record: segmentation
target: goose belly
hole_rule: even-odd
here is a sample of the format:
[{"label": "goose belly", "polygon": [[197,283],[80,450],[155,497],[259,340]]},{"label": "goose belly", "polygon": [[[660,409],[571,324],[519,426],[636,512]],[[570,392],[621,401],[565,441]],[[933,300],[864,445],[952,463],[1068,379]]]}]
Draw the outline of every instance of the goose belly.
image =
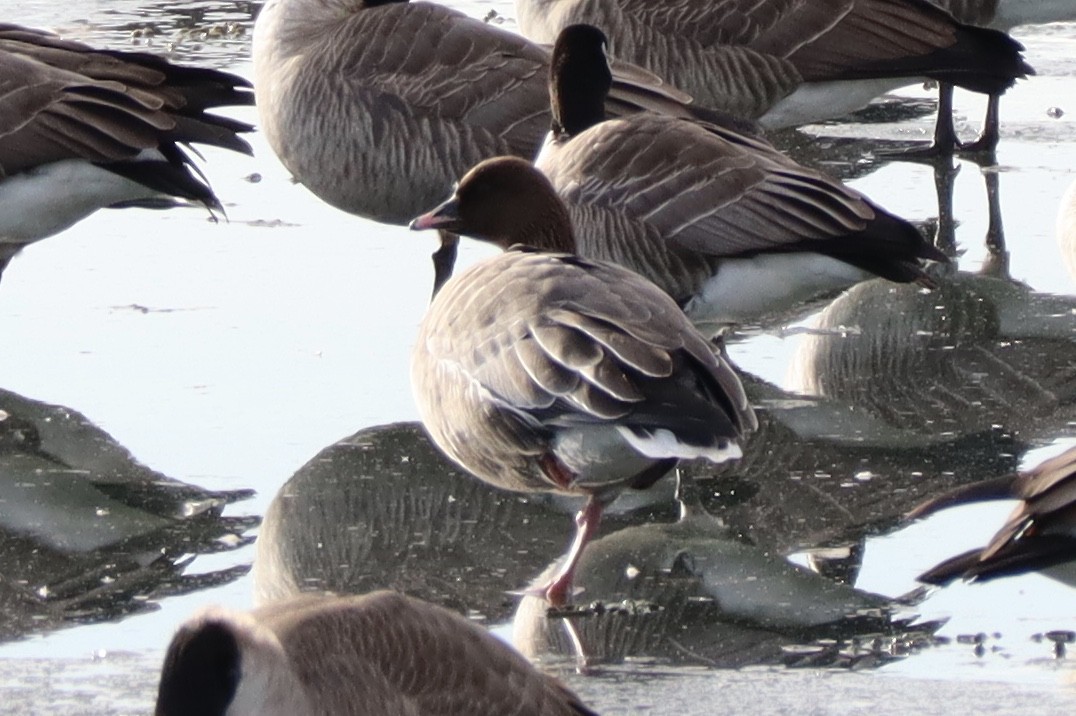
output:
[{"label": "goose belly", "polygon": [[55,234],[69,227],[97,210],[120,202],[154,198],[158,193],[142,185],[88,162],[80,160],[65,160],[45,165],[10,177],[0,183],[0,243],[26,244]]},{"label": "goose belly", "polygon": [[685,306],[684,312],[704,334],[709,334],[731,324],[751,323],[786,310],[796,305],[848,287],[871,276],[869,272],[820,253],[798,253],[764,254],[749,258],[722,260],[718,271]]},{"label": "goose belly", "polygon": [[805,83],[771,107],[758,121],[764,129],[771,130],[803,125],[843,116],[864,107],[877,97],[902,86],[913,84],[918,80],[906,78],[880,78],[876,79]]}]

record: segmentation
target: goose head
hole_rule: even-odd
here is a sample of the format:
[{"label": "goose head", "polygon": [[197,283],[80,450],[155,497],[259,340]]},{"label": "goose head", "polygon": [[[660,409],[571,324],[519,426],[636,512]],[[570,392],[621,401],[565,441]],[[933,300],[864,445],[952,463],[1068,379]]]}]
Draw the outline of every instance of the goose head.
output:
[{"label": "goose head", "polygon": [[436,229],[472,237],[506,249],[517,244],[529,245],[542,250],[575,253],[575,241],[567,210],[547,178],[527,161],[513,157],[497,157],[479,163],[460,180],[454,193],[449,199],[429,212],[413,220],[410,225],[411,230]]},{"label": "goose head", "polygon": [[259,624],[249,615],[211,607],[179,628],[166,653],[159,687],[155,716],[186,716],[190,714],[221,716],[228,714],[261,714],[270,715],[290,713],[299,716],[310,712],[285,650],[271,630]]}]

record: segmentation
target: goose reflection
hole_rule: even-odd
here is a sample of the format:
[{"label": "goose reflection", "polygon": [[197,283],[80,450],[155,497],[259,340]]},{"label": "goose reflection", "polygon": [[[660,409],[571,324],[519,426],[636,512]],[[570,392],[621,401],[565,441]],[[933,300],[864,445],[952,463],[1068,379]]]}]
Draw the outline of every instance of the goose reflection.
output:
[{"label": "goose reflection", "polygon": [[921,575],[919,580],[929,584],[943,585],[960,578],[982,581],[1036,570],[1072,586],[1076,586],[1076,448],[1072,448],[1024,473],[1015,473],[963,487],[925,502],[908,515],[909,519],[918,519],[948,507],[985,500],[1018,499],[1019,503],[1003,526],[984,548],[972,550],[944,561]]},{"label": "goose reflection", "polygon": [[960,436],[1001,427],[1025,440],[1049,440],[1071,429],[1076,403],[1076,365],[1071,358],[1076,347],[1076,297],[1040,293],[1009,279],[961,272],[945,281],[930,295],[873,281],[853,288],[830,305],[818,318],[817,330],[802,343],[795,362],[794,387],[805,394],[835,399],[865,410],[893,426],[924,433]]},{"label": "goose reflection", "polygon": [[859,545],[866,536],[888,532],[897,526],[905,513],[921,501],[955,486],[980,479],[983,473],[998,474],[1015,469],[1019,455],[1027,448],[1010,435],[990,429],[963,435],[946,435],[898,427],[871,413],[834,400],[791,393],[747,373],[740,376],[759,421],[759,429],[746,446],[741,461],[714,471],[687,464],[683,471],[697,482],[705,508],[723,520],[733,532],[778,555],[809,550],[817,567],[842,553],[844,579],[851,581],[859,564]]},{"label": "goose reflection", "polygon": [[256,518],[222,516],[226,504],[251,496],[251,490],[213,492],[173,480],[141,464],[115,440],[76,411],[0,390],[0,533],[0,639],[10,639],[32,631],[56,628],[68,620],[97,621],[156,607],[152,598],[232,581],[247,570],[241,566],[198,575],[183,574],[196,555],[234,549],[251,541],[242,534],[257,523]]},{"label": "goose reflection", "polygon": [[[572,656],[588,665],[644,658],[670,663],[736,668],[752,664],[795,663],[808,654],[811,665],[883,662],[908,646],[916,638],[927,637],[938,624],[912,625],[911,615],[897,616],[901,606],[893,600],[836,583],[758,547],[739,540],[721,523],[696,504],[684,504],[681,520],[671,524],[650,524],[629,527],[592,542],[582,554],[576,584],[592,607],[572,612],[550,611],[540,597],[524,596],[513,622],[513,642],[528,657]],[[852,638],[887,634],[886,647],[856,650]],[[811,649],[805,643],[826,638],[826,648]]]},{"label": "goose reflection", "polygon": [[448,463],[432,445],[419,423],[401,423],[367,428],[324,449],[295,473],[274,497],[260,530],[254,569],[255,597],[259,603],[283,599],[308,590],[355,594],[386,587],[460,611],[478,613],[489,619],[506,619],[516,600],[505,592],[523,586],[563,545],[564,510],[529,497],[493,490]]}]

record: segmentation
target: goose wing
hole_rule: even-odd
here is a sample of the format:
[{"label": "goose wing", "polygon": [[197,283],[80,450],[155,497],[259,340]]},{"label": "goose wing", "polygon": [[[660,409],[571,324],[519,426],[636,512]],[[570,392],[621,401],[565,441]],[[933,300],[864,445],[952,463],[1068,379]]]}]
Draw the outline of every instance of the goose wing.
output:
[{"label": "goose wing", "polygon": [[510,251],[459,276],[442,289],[423,327],[419,346],[430,358],[426,370],[438,371],[441,403],[455,403],[460,408],[446,420],[456,427],[469,418],[488,426],[490,412],[503,416],[502,439],[517,440],[527,432],[542,434],[564,425],[614,423],[632,429],[663,427],[688,436],[696,444],[733,439],[754,428],[754,418],[736,375],[725,360],[715,355],[669,297],[652,284],[624,268],[567,255]]},{"label": "goose wing", "polygon": [[[27,104],[14,103],[4,108],[16,121],[23,109],[39,107],[50,102],[49,95],[58,91],[58,85],[94,85],[108,91],[107,102],[138,106],[144,116],[150,111],[158,113],[153,122],[159,138],[174,142],[203,143],[250,154],[250,146],[236,134],[254,130],[250,124],[209,113],[205,110],[223,106],[254,104],[254,96],[248,81],[236,75],[213,69],[176,65],[155,54],[95,49],[77,42],[65,40],[45,32],[10,24],[0,24],[0,54],[4,59],[0,80],[8,90],[18,88]],[[102,125],[98,128],[106,133],[126,117],[115,116],[112,126]],[[20,71],[30,73],[29,77],[20,76]],[[61,95],[56,95],[52,101],[60,101]],[[67,91],[86,93],[85,89]],[[34,92],[33,100],[25,95]],[[94,160],[92,156],[78,157]]]},{"label": "goose wing", "polygon": [[602,123],[575,138],[542,167],[569,205],[597,207],[643,223],[672,246],[717,256],[726,256],[785,249],[796,243],[821,240],[862,231],[876,213],[864,197],[819,173],[788,160],[763,141],[711,125],[668,120],[650,115]]},{"label": "goose wing", "polygon": [[126,93],[119,83],[95,81],[20,55],[0,52],[0,171],[6,176],[49,162],[72,158],[100,162],[110,162],[133,158],[142,150],[158,146],[158,134],[173,129],[174,123],[169,117]]}]

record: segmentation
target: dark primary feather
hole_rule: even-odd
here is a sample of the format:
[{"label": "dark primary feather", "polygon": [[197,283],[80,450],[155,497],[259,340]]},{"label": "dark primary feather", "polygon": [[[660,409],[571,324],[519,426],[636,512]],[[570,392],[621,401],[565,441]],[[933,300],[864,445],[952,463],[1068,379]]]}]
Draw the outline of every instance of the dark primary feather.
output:
[{"label": "dark primary feather", "polygon": [[[180,66],[146,53],[98,50],[45,33],[11,24],[0,24],[0,178],[64,159],[88,160],[166,195],[199,202],[213,210],[221,207],[204,176],[180,144],[201,143],[250,154],[252,148],[237,134],[254,129],[248,124],[205,112],[218,106],[250,104],[254,101],[249,83],[237,76],[216,70]],[[164,160],[135,160],[142,151],[157,148],[164,156]]]}]

